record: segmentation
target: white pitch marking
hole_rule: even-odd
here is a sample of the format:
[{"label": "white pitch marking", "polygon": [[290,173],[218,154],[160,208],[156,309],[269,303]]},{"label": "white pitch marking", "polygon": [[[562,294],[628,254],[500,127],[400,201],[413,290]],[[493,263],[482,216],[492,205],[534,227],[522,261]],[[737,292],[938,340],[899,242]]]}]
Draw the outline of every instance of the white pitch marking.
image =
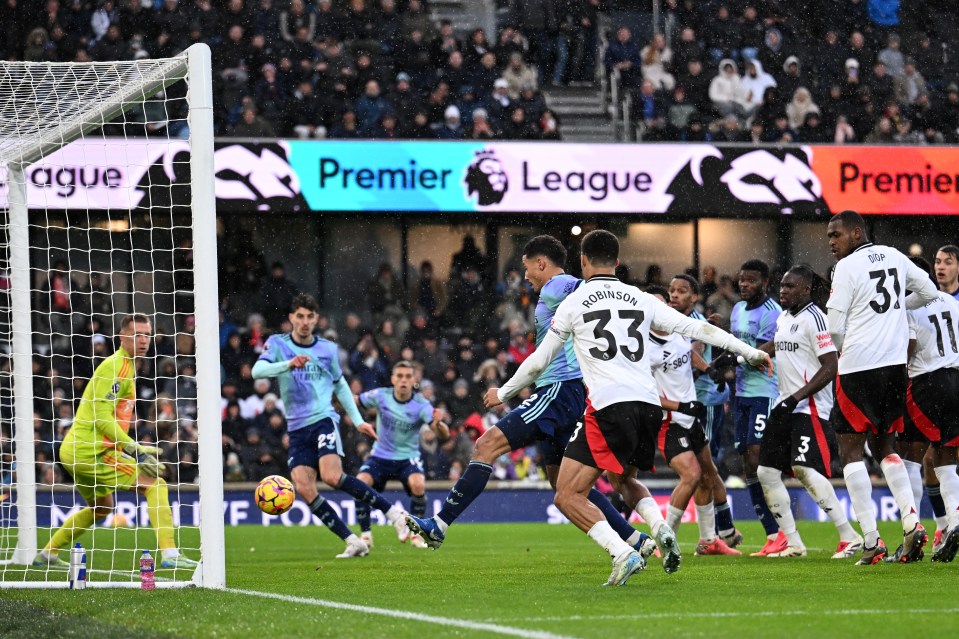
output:
[{"label": "white pitch marking", "polygon": [[226,592],[277,600],[291,603],[302,604],[410,620],[435,624],[448,627],[453,627],[519,637],[526,639],[572,639],[571,637],[538,630],[529,630],[485,622],[474,621],[428,615],[414,612],[358,605],[327,600],[232,588],[226,588]]},{"label": "white pitch marking", "polygon": [[[715,612],[704,613],[688,612],[662,613],[649,613],[626,615],[581,615],[546,617],[525,617],[523,621],[538,622],[548,622],[612,620],[648,619],[716,618],[764,617],[820,615],[841,616],[870,615],[876,613],[876,609],[850,609],[848,610],[810,610]],[[945,609],[932,609],[882,610],[882,614],[959,614],[959,608],[949,608]]]}]

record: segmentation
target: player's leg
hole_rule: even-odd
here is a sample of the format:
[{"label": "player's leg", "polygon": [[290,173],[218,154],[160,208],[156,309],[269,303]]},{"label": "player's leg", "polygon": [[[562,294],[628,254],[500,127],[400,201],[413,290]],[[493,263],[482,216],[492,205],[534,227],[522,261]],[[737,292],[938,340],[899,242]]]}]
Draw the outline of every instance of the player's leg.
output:
[{"label": "player's leg", "polygon": [[922,559],[922,547],[926,544],[927,536],[919,520],[918,510],[909,476],[902,459],[896,451],[897,432],[902,430],[905,410],[908,379],[905,366],[886,367],[880,371],[885,383],[880,388],[883,393],[879,400],[880,415],[877,424],[877,432],[870,446],[873,453],[880,461],[880,467],[886,479],[887,484],[899,508],[904,534],[902,555],[900,561],[904,563]]},{"label": "player's leg", "polygon": [[743,537],[734,524],[725,484],[715,464],[710,445],[706,447],[697,454],[703,474],[703,481],[708,482],[711,488],[710,493],[712,497],[715,523],[715,531],[719,538],[730,548],[734,548],[742,543]]},{"label": "player's leg", "polygon": [[[723,537],[723,532],[736,545],[741,542],[742,537],[732,524],[724,485],[713,460],[708,438],[704,430],[697,424],[693,428],[699,428],[703,438],[697,441],[694,450],[701,472],[701,479],[693,498],[696,505],[698,522],[700,529],[700,542],[697,546],[696,554],[703,555],[721,554],[726,555],[740,555],[740,551],[734,550]],[[726,516],[729,520],[729,529],[724,522],[722,530],[716,523],[716,503],[726,505]],[[721,495],[717,497],[716,490],[717,484],[721,489]]]},{"label": "player's leg", "polygon": [[959,475],[957,475],[957,452],[959,448],[959,428],[949,433],[943,432],[944,438],[953,434],[957,435],[935,448],[935,473],[938,478],[945,509],[947,514],[947,527],[939,547],[934,554],[932,560],[939,562],[950,562],[954,559],[959,548]]},{"label": "player's leg", "polygon": [[460,516],[485,489],[492,471],[492,463],[504,453],[524,447],[542,439],[542,422],[545,416],[554,415],[553,421],[561,421],[567,425],[575,423],[576,406],[581,416],[585,403],[582,398],[582,384],[575,385],[561,382],[538,390],[533,395],[487,431],[477,440],[472,457],[465,471],[450,491],[440,511],[433,518],[423,519],[412,517],[407,520],[412,531],[423,535],[430,547],[437,548],[444,542],[446,529]]},{"label": "player's leg", "polygon": [[365,556],[369,551],[368,546],[348,528],[329,502],[319,494],[316,484],[319,463],[318,446],[319,425],[311,425],[289,432],[289,450],[288,463],[292,480],[298,497],[305,501],[313,514],[317,516],[328,529],[346,542],[346,550],[336,557],[344,558]]},{"label": "player's leg", "polygon": [[[875,432],[880,421],[876,411],[877,406],[876,395],[885,391],[876,371],[862,371],[838,376],[836,382],[836,399],[830,420],[836,434],[846,487],[864,539],[864,550],[858,565],[870,565],[878,563],[889,553],[880,538],[872,498],[872,482],[863,458],[867,434]],[[879,450],[872,450],[875,456]]]},{"label": "player's leg", "polygon": [[701,470],[695,454],[691,451],[684,451],[669,458],[668,465],[680,477],[671,494],[669,504],[667,508],[666,522],[674,531],[678,529],[682,517],[689,502],[700,483],[701,477]]},{"label": "player's leg", "polygon": [[923,470],[924,488],[931,504],[936,524],[936,530],[934,535],[933,548],[934,552],[938,551],[947,527],[947,514],[945,504],[942,496],[940,483],[936,472],[937,462],[937,455],[934,447],[930,445],[923,458]]},{"label": "player's leg", "polygon": [[179,550],[176,543],[172,512],[169,500],[168,485],[163,477],[153,478],[140,473],[137,477],[135,486],[121,486],[121,488],[135,489],[146,498],[148,509],[148,516],[156,536],[161,555],[159,568],[193,568],[197,566],[197,562],[182,555]]},{"label": "player's leg", "polygon": [[[645,568],[645,559],[617,535],[598,508],[588,500],[588,494],[604,469],[612,475],[629,471],[633,459],[638,457],[639,466],[645,469],[651,467],[654,453],[656,427],[661,415],[659,407],[636,402],[610,405],[598,411],[589,408],[584,416],[583,425],[574,432],[566,449],[558,475],[554,502],[563,514],[608,552],[613,560],[613,569],[607,584],[622,585],[634,573]],[[670,529],[672,543],[670,549],[676,547],[675,538]],[[669,530],[664,524],[661,531]]]},{"label": "player's leg", "polygon": [[47,543],[35,559],[34,565],[42,567],[68,568],[69,563],[59,557],[59,551],[72,547],[75,539],[91,528],[94,524],[107,516],[113,510],[112,487],[111,478],[114,473],[113,469],[107,467],[102,461],[94,459],[89,462],[78,462],[69,455],[68,451],[65,447],[61,452],[61,463],[73,479],[76,487],[86,506],[68,517],[60,527],[51,536]]},{"label": "player's leg", "polygon": [[905,441],[899,438],[896,443],[895,450],[900,457],[908,477],[913,495],[913,499],[918,511],[923,495],[922,466],[922,460],[929,446],[929,441]]},{"label": "player's leg", "polygon": [[[400,478],[404,483],[410,498],[410,507],[409,511],[410,515],[422,519],[426,517],[426,511],[427,507],[426,494],[425,477],[421,464],[417,458],[415,465],[411,460],[406,476]],[[418,534],[412,534],[410,537],[410,542],[413,547],[420,548],[427,548],[428,546],[424,539]]]},{"label": "player's leg", "polygon": [[[757,473],[766,503],[774,516],[785,538],[785,544],[780,544],[774,548],[764,548],[765,552],[761,551],[756,556],[780,557],[805,556],[806,550],[798,531],[791,508],[791,499],[782,478],[782,471],[789,468],[793,450],[793,429],[799,427],[799,422],[806,416],[792,414],[781,418],[772,416],[767,423],[761,445]],[[807,441],[805,446],[796,446],[797,450],[802,449],[800,456],[807,455],[809,446]]]},{"label": "player's leg", "polygon": [[75,540],[112,512],[114,505],[112,493],[99,496],[93,494],[92,488],[88,491],[81,489],[78,484],[78,489],[82,497],[84,491],[89,493],[84,499],[88,505],[69,516],[51,537],[35,559],[32,565],[40,567],[52,567],[65,569],[69,568],[69,562],[59,557],[60,551],[69,549],[74,545]]},{"label": "player's leg", "polygon": [[[485,489],[492,471],[492,462],[501,455],[511,450],[510,444],[500,428],[493,426],[477,440],[472,458],[463,474],[452,487],[440,511],[430,518],[424,518],[409,514],[405,519],[412,532],[423,537],[427,544],[434,549],[439,548],[445,539],[445,533],[448,528]],[[514,413],[510,413],[500,424],[510,419]]]},{"label": "player's leg", "polygon": [[352,497],[359,503],[361,502],[384,512],[389,523],[395,527],[398,535],[405,539],[409,535],[405,519],[405,512],[399,507],[391,504],[378,492],[355,477],[343,472],[342,463],[343,452],[337,425],[331,419],[324,419],[317,423],[318,431],[316,444],[319,461],[320,478],[325,483],[344,492]]},{"label": "player's leg", "polygon": [[[372,546],[372,540],[370,508],[366,502],[356,501],[356,512],[357,522],[360,526],[361,536],[368,545]],[[368,459],[361,467],[360,472],[357,473],[356,478],[371,487],[374,487],[374,480],[372,476],[368,471]]]},{"label": "player's leg", "polygon": [[736,448],[743,458],[745,482],[756,514],[763,526],[767,540],[760,553],[765,555],[778,543],[779,527],[765,500],[762,487],[758,478],[759,455],[763,436],[772,400],[765,398],[736,398],[736,425],[737,435]]}]

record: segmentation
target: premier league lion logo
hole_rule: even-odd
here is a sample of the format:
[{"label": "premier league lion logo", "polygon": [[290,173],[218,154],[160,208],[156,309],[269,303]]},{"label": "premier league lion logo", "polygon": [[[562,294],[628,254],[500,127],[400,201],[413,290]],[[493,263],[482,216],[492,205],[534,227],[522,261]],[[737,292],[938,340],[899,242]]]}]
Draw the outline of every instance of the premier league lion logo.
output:
[{"label": "premier league lion logo", "polygon": [[822,196],[821,183],[811,168],[806,149],[715,149],[691,160],[675,177],[666,192],[675,196],[667,212],[760,215],[776,214],[829,215],[829,208]]},{"label": "premier league lion logo", "polygon": [[471,197],[475,192],[478,205],[484,206],[501,203],[504,198],[509,186],[508,178],[501,163],[491,150],[484,150],[476,153],[476,159],[468,166],[464,180],[468,193]]}]

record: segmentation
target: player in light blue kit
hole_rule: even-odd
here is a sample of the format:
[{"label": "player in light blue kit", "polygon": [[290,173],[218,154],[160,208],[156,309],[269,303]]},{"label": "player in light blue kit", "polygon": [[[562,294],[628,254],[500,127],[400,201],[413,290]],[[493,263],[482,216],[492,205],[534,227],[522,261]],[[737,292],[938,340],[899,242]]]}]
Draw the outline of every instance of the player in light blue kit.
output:
[{"label": "player in light blue kit", "polygon": [[[394,479],[402,482],[410,498],[410,514],[419,517],[426,517],[425,475],[420,457],[420,432],[422,424],[427,424],[441,443],[449,438],[449,427],[441,420],[443,411],[435,408],[420,393],[414,393],[415,375],[413,363],[403,360],[393,365],[391,376],[392,388],[377,388],[363,393],[356,399],[362,408],[375,409],[377,416],[376,428],[378,437],[369,456],[359,470],[356,478],[382,492],[387,481]],[[371,549],[373,545],[369,506],[363,502],[357,502],[357,517],[362,531],[361,538]],[[413,547],[426,548],[427,544],[418,534],[408,537]]]},{"label": "player in light blue kit", "polygon": [[339,418],[331,403],[334,394],[360,432],[376,438],[374,427],[363,420],[355,404],[354,398],[340,368],[336,343],[314,336],[319,306],[312,296],[301,294],[294,298],[289,317],[294,329],[291,333],[271,336],[252,371],[254,378],[278,377],[281,396],[285,406],[289,436],[289,466],[297,494],[309,504],[311,510],[321,521],[346,542],[346,549],[337,558],[364,556],[370,552],[367,544],[347,527],[329,503],[319,494],[316,485],[317,467],[322,480],[332,487],[340,489],[356,499],[384,511],[400,536],[408,535],[402,508],[390,505],[381,495],[359,480],[343,472],[340,457],[343,453],[338,427]]},{"label": "player in light blue kit", "polygon": [[[788,546],[788,541],[766,503],[762,488],[757,475],[760,449],[768,417],[778,395],[778,379],[775,373],[771,376],[752,367],[742,365],[736,369],[736,390],[733,411],[736,439],[736,450],[743,456],[745,479],[752,502],[767,535],[767,541],[761,550],[751,556],[763,556],[784,551]],[[769,268],[764,262],[754,259],[746,261],[741,267],[739,277],[740,293],[743,299],[734,306],[730,318],[730,332],[741,340],[756,348],[774,339],[778,317],[782,312],[781,306],[767,295]]]},{"label": "player in light blue kit", "polygon": [[[482,435],[477,442],[472,458],[463,475],[454,486],[439,513],[428,519],[407,515],[407,521],[411,530],[422,535],[429,546],[435,549],[443,543],[447,529],[485,489],[495,460],[504,453],[542,442],[548,479],[554,487],[560,464],[569,439],[585,413],[586,401],[582,375],[570,339],[535,382],[535,391],[530,397]],[[549,330],[553,316],[560,303],[581,284],[581,280],[565,273],[566,249],[556,238],[543,234],[532,239],[525,245],[523,259],[527,279],[540,296],[535,311],[536,343],[540,344]],[[626,503],[634,508],[651,528],[664,554],[663,566],[668,573],[678,570],[681,558],[673,531],[667,526],[658,506],[644,485],[633,478],[620,487]],[[589,495],[589,500],[600,509],[618,535],[647,557],[656,546],[649,537],[633,528],[603,494],[593,488]],[[485,402],[499,404],[496,387],[487,390]]]}]

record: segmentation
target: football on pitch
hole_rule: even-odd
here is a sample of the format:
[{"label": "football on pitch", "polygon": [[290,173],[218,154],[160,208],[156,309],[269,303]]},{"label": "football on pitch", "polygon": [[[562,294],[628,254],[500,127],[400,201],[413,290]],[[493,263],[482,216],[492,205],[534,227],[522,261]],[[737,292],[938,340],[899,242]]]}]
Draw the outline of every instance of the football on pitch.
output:
[{"label": "football on pitch", "polygon": [[287,478],[277,475],[271,475],[261,480],[255,490],[255,500],[259,508],[264,512],[270,515],[280,515],[288,511],[294,502],[296,494],[293,485]]}]

